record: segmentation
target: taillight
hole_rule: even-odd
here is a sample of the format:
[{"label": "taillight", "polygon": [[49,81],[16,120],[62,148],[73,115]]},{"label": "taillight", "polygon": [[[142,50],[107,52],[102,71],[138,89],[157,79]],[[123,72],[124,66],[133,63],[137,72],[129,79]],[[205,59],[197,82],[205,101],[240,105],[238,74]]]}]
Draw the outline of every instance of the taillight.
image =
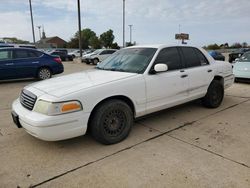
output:
[{"label": "taillight", "polygon": [[62,63],[61,59],[58,57],[54,58],[53,60],[58,63]]}]

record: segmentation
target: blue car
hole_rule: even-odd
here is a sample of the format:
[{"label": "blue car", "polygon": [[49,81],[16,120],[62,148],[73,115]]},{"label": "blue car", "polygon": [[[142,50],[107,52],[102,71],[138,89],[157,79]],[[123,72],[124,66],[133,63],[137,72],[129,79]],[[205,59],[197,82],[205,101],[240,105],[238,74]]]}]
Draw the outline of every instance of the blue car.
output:
[{"label": "blue car", "polygon": [[64,68],[60,58],[58,57],[49,55],[40,51],[34,49],[22,48],[0,48],[0,80],[14,79],[25,78],[36,78],[40,80],[50,79],[52,75],[59,74],[63,72]]},{"label": "blue car", "polygon": [[225,56],[223,56],[220,52],[214,51],[210,51],[208,52],[215,60],[224,61],[225,61]]}]

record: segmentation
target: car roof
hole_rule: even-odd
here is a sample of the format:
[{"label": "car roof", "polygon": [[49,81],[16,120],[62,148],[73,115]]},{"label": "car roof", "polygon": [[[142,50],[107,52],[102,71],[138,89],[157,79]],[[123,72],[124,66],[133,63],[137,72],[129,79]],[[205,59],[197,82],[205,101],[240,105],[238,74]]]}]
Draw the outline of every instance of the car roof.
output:
[{"label": "car roof", "polygon": [[0,48],[1,49],[10,49],[12,50],[15,49],[13,50],[17,49],[28,50],[39,51],[39,50],[31,48],[19,47],[2,47],[4,48]]},{"label": "car roof", "polygon": [[149,45],[139,45],[128,47],[126,48],[155,48],[160,49],[168,47],[193,47],[197,48],[198,47],[187,45],[180,45],[176,44],[178,45],[174,44],[176,45],[172,44],[174,45],[168,44],[151,44]]}]

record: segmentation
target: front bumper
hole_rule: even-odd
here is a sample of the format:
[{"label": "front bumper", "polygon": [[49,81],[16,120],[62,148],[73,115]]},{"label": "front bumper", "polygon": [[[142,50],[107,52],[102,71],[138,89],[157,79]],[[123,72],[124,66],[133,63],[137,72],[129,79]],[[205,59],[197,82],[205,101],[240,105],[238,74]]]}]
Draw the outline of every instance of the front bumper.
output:
[{"label": "front bumper", "polygon": [[49,116],[45,115],[32,111],[30,111],[23,107],[18,99],[13,102],[12,107],[12,111],[18,115],[18,119],[21,125],[25,130],[27,132],[33,136],[46,141],[54,141],[63,140],[83,135],[86,133],[88,120],[91,113],[78,112],[61,115],[55,116]]},{"label": "front bumper", "polygon": [[245,79],[243,78],[250,79],[250,69],[249,71],[245,71],[237,70],[233,69],[235,70],[233,71],[235,76],[235,78],[242,78]]}]

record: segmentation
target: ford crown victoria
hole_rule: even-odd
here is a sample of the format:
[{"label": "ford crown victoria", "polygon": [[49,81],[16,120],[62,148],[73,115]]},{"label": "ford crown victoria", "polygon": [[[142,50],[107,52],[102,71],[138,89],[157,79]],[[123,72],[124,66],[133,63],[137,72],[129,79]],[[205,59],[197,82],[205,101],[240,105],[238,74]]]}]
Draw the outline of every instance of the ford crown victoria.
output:
[{"label": "ford crown victoria", "polygon": [[97,66],[95,69],[55,78],[30,85],[23,89],[19,98],[13,102],[12,109],[13,107],[12,115],[14,121],[18,127],[22,127],[30,134],[40,139],[48,141],[54,141],[72,138],[83,135],[89,130],[93,137],[98,141],[104,144],[113,144],[124,140],[129,134],[135,119],[144,115],[168,108],[200,98],[205,106],[211,108],[216,108],[221,104],[224,94],[224,90],[232,85],[234,81],[231,64],[224,62],[217,62],[204,50],[200,48],[184,46],[150,45],[152,46],[138,46],[126,48],[116,52]]}]

